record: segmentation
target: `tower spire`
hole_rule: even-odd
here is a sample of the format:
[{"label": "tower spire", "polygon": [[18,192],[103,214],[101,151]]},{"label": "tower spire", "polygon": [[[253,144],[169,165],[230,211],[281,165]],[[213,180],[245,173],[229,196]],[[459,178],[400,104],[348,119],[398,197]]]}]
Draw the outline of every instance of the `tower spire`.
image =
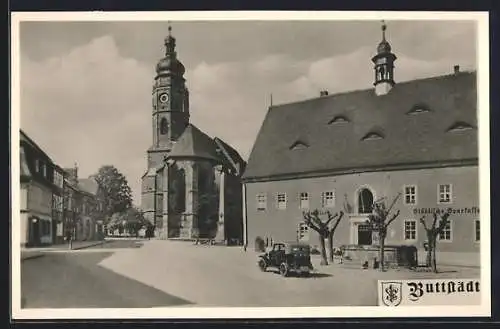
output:
[{"label": "tower spire", "polygon": [[387,26],[385,22],[385,20],[380,21],[382,22],[381,31],[382,29],[382,41],[386,41],[386,34],[385,32],[387,28]]},{"label": "tower spire", "polygon": [[170,20],[168,23],[168,34],[166,38],[165,39],[166,55],[169,56],[175,56],[176,54],[175,52],[176,40],[172,35],[172,28]]}]

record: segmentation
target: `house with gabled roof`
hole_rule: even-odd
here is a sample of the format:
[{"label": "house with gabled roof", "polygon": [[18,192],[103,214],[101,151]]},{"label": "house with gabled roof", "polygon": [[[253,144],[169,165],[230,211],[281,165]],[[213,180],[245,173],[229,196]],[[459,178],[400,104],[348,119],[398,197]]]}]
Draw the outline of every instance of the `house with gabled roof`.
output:
[{"label": "house with gabled roof", "polygon": [[141,208],[145,218],[154,225],[157,237],[164,239],[186,239],[205,238],[228,242],[242,240],[243,225],[241,175],[245,167],[245,162],[234,148],[217,137],[213,138],[203,132],[189,121],[189,93],[184,80],[185,67],[178,59],[175,49],[176,39],[171,35],[169,27],[169,34],[165,40],[166,54],[157,64],[152,99],[153,113],[152,117],[153,137],[153,144],[147,151],[147,169],[142,178],[141,199]]},{"label": "house with gabled roof", "polygon": [[315,245],[318,239],[304,222],[302,212],[315,209],[336,213],[343,211],[345,215],[335,234],[335,245],[376,245],[376,239],[366,222],[374,201],[384,198],[391,200],[402,193],[395,206],[400,212],[398,219],[390,225],[386,244],[414,245],[423,252],[426,235],[418,220],[424,215],[430,216],[437,208],[441,211],[452,210],[450,222],[440,236],[438,249],[446,258],[478,264],[480,235],[478,165],[478,136],[476,72],[461,72],[459,66],[454,66],[447,75],[396,83],[394,79],[394,63],[397,58],[385,36],[385,23],[382,39],[373,58],[375,77],[374,88],[331,94],[323,91],[319,97],[293,103],[270,106],[263,122],[250,155],[243,177],[244,189],[244,214],[245,244],[253,244],[256,238],[272,241],[295,239]]},{"label": "house with gabled roof", "polygon": [[21,197],[20,204],[20,211],[21,245],[25,247],[33,247],[52,244],[62,241],[63,223],[63,171],[40,146],[20,128],[20,193]]}]

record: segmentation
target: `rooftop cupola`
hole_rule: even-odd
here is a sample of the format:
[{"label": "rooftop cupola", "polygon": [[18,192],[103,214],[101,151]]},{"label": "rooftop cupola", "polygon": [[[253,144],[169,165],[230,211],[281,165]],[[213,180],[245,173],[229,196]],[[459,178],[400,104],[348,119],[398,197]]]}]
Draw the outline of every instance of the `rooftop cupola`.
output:
[{"label": "rooftop cupola", "polygon": [[375,88],[375,93],[379,96],[387,94],[395,84],[394,77],[394,62],[397,58],[392,52],[391,46],[386,39],[386,31],[387,27],[384,21],[382,21],[382,38],[381,42],[377,45],[377,53],[372,59],[373,63],[375,64],[374,68],[375,74],[375,80],[374,84]]},{"label": "rooftop cupola", "polygon": [[156,72],[158,76],[163,75],[174,75],[182,77],[185,72],[185,68],[183,64],[177,59],[177,54],[175,50],[176,43],[176,39],[171,35],[172,28],[170,25],[168,28],[168,35],[165,39],[164,45],[166,49],[165,53],[165,57],[161,59],[158,63],[156,67]]}]

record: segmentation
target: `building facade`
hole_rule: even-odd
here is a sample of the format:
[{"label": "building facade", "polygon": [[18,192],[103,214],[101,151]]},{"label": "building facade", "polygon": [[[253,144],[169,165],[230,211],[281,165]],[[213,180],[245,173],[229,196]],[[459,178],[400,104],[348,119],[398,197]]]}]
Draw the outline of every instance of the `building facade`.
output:
[{"label": "building facade", "polygon": [[65,173],[63,169],[57,165],[54,165],[53,178],[53,182],[54,188],[52,198],[52,224],[53,239],[52,243],[57,244],[64,243],[64,177]]},{"label": "building facade", "polygon": [[209,137],[190,122],[189,94],[184,77],[185,69],[182,63],[178,60],[176,50],[176,39],[171,35],[169,26],[169,34],[165,41],[166,52],[164,57],[157,63],[152,94],[152,122],[153,144],[147,151],[147,171],[142,178],[142,196],[141,205],[145,218],[155,225],[158,238],[214,238],[226,241],[233,240],[241,240],[243,227],[241,205],[242,196],[240,180],[245,164],[238,152],[220,139]]},{"label": "building facade", "polygon": [[66,227],[65,232],[71,232],[72,238],[76,241],[85,241],[98,240],[104,238],[103,229],[103,211],[104,207],[102,199],[99,196],[99,187],[94,178],[78,178],[78,168],[75,164],[75,167],[64,169],[67,176],[65,183],[65,205]]},{"label": "building facade", "polygon": [[401,213],[388,229],[386,244],[398,244],[413,245],[423,252],[426,234],[419,220],[424,214],[429,225],[434,211],[451,211],[450,222],[439,238],[438,252],[470,264],[478,264],[480,238],[476,72],[461,72],[456,65],[448,75],[404,82],[396,84],[394,78],[394,63],[397,58],[385,36],[385,25],[382,39],[373,58],[375,75],[374,88],[330,95],[323,91],[320,97],[300,102],[270,107],[250,156],[248,165],[243,177],[244,184],[245,232],[246,243],[253,244],[257,237],[270,240],[299,240],[315,245],[319,244],[317,233],[309,230],[303,219],[303,211],[319,209],[322,213],[345,213],[334,236],[334,245],[371,245],[377,243],[366,222],[372,210],[373,202],[385,198],[388,204],[400,193],[394,208]]},{"label": "building facade", "polygon": [[54,213],[53,204],[53,197],[59,193],[58,187],[54,183],[54,171],[55,165],[48,155],[30,138],[21,129],[20,134],[20,164],[21,204],[20,216],[21,226],[21,246],[30,247],[36,246],[49,245],[53,243],[55,235],[53,228],[57,222],[53,218]]}]

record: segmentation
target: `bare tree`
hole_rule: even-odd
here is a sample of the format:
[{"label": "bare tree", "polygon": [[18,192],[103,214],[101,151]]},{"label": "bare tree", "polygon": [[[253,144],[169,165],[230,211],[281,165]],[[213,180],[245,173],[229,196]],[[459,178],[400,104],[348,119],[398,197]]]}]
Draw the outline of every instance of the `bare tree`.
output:
[{"label": "bare tree", "polygon": [[[318,233],[319,238],[320,242],[322,260],[321,261],[321,265],[328,265],[327,257],[326,252],[325,239],[329,239],[329,243],[328,246],[329,250],[330,262],[333,262],[333,237],[336,230],[342,218],[344,213],[342,211],[333,215],[328,211],[326,212],[327,218],[326,222],[320,219],[319,211],[317,209],[313,211],[304,212],[303,215],[306,225]],[[329,224],[335,219],[336,219],[335,223],[330,227]]]},{"label": "bare tree", "polygon": [[[426,265],[427,266],[432,268],[433,272],[437,273],[436,251],[436,247],[437,237],[441,234],[448,223],[448,219],[450,215],[450,212],[447,212],[441,215],[439,212],[434,212],[432,226],[428,227],[425,220],[425,215],[420,218],[420,222],[423,226],[426,232],[427,236],[427,240],[428,246],[427,250]],[[438,216],[440,217],[438,221]]]},{"label": "bare tree", "polygon": [[392,222],[399,216],[400,211],[398,210],[390,217],[389,215],[391,211],[399,197],[400,197],[401,193],[398,193],[389,207],[387,208],[385,204],[385,198],[378,201],[374,202],[372,212],[369,216],[368,223],[371,226],[372,232],[377,232],[379,240],[379,261],[380,259],[379,268],[381,271],[385,271],[384,262],[385,240],[387,236],[387,229]]}]

